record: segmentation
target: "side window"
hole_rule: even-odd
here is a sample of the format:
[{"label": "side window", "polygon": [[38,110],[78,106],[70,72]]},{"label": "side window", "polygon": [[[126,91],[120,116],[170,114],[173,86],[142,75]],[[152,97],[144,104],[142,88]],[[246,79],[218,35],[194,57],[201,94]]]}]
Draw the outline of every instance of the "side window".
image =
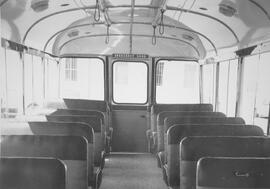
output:
[{"label": "side window", "polygon": [[148,76],[148,68],[146,63],[142,62],[122,62],[118,61],[113,63],[113,99],[115,103],[132,103],[143,104],[147,102]]},{"label": "side window", "polygon": [[159,103],[169,104],[172,103],[199,103],[199,65],[197,62],[187,61],[178,61],[160,60],[156,66],[156,102]]},{"label": "side window", "polygon": [[214,104],[215,100],[215,91],[216,71],[216,64],[207,64],[203,65],[203,80],[203,103],[209,103]]},{"label": "side window", "polygon": [[268,51],[267,53],[261,54],[259,58],[259,65],[256,91],[257,91],[255,102],[254,124],[262,127],[265,133],[267,133],[267,126],[268,122],[267,118],[269,113],[270,99],[270,90],[269,86],[270,80],[270,73],[269,75],[270,66],[269,61],[270,57],[270,53]]}]

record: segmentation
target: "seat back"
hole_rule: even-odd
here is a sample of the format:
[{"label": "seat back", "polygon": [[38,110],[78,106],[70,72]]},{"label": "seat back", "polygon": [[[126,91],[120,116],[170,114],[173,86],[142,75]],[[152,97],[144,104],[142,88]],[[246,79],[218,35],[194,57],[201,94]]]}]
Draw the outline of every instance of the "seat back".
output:
[{"label": "seat back", "polygon": [[180,176],[179,163],[179,144],[181,140],[185,137],[190,136],[264,136],[263,130],[257,126],[245,125],[221,125],[217,124],[209,125],[190,125],[176,125],[172,127],[168,130],[167,151],[167,181],[170,186],[179,186],[180,180],[179,181]]},{"label": "seat back", "polygon": [[270,158],[225,158],[204,158],[200,159],[197,165],[197,175],[196,188],[199,189],[225,189],[244,189],[263,189],[270,188]]},{"label": "seat back", "polygon": [[69,116],[65,115],[53,116],[48,115],[50,116],[46,116],[47,120],[50,122],[61,122],[84,123],[89,125],[93,128],[94,132],[94,136],[95,140],[94,145],[94,156],[95,165],[97,166],[101,166],[102,162],[102,154],[104,150],[105,146],[105,131],[103,126],[102,128],[101,120],[95,116],[74,115]]},{"label": "seat back", "polygon": [[262,137],[188,137],[181,141],[180,148],[180,188],[187,189],[196,187],[196,173],[197,163],[200,158],[205,157],[270,157],[270,138]]},{"label": "seat back", "polygon": [[212,112],[213,111],[213,107],[212,104],[156,104],[151,107],[151,130],[154,132],[158,131],[157,130],[157,116],[160,112],[165,111],[208,111]]},{"label": "seat back", "polygon": [[105,114],[103,112],[96,110],[86,110],[70,109],[57,109],[57,110],[51,113],[50,116],[65,116],[70,115],[68,116],[77,115],[94,116],[95,116],[101,119],[101,120],[104,125],[106,120],[105,118]]},{"label": "seat back", "polygon": [[105,101],[94,100],[80,99],[71,99],[63,98],[64,102],[68,109],[73,109],[90,110],[97,110],[102,112],[106,112],[107,110],[107,105]]},{"label": "seat back", "polygon": [[50,157],[60,159],[64,162],[66,166],[67,172],[66,176],[67,182],[66,189],[73,189],[75,188],[80,189],[87,189],[88,185],[87,170],[87,141],[84,137],[74,136],[48,136],[26,135],[1,135],[1,157],[35,157],[39,158]]},{"label": "seat back", "polygon": [[[164,149],[164,136],[166,132],[164,130],[164,120],[167,118],[172,117],[174,120],[174,118],[189,117],[225,117],[225,114],[224,114],[220,112],[211,112],[193,111],[185,111],[187,112],[179,111],[164,111],[160,113],[159,113],[157,117],[157,151],[163,151]],[[167,129],[166,130],[167,132]]]},{"label": "seat back", "polygon": [[164,119],[164,125],[165,133],[166,133],[168,129],[172,126],[176,124],[196,124],[207,123],[211,123],[236,124],[245,124],[245,120],[244,122],[243,118],[237,117],[220,117],[208,116],[210,117],[205,116],[195,117],[196,116],[190,117],[192,116],[179,117],[171,116]]},{"label": "seat back", "polygon": [[169,128],[176,124],[180,126],[183,124],[198,124],[203,126],[208,125],[218,125],[216,126],[223,125],[243,125],[246,123],[245,122],[242,118],[238,117],[198,117],[187,116],[183,117],[169,117],[165,118],[164,125],[164,133],[163,137],[164,143],[163,141],[165,157],[164,158],[166,163],[167,157],[167,138],[168,140],[167,132]]},{"label": "seat back", "polygon": [[65,166],[63,162],[59,160],[50,158],[0,158],[0,189],[14,189],[18,188],[23,189],[66,189],[66,171]]},{"label": "seat back", "polygon": [[87,139],[88,143],[87,159],[88,165],[88,184],[92,186],[93,186],[95,182],[94,165],[94,133],[93,128],[91,128],[88,124],[80,123],[58,122],[29,122],[28,125],[24,125],[16,126],[16,124],[13,125],[8,127],[2,127],[2,134],[7,135],[15,135],[13,134],[20,135],[56,135],[79,136],[84,137]]}]

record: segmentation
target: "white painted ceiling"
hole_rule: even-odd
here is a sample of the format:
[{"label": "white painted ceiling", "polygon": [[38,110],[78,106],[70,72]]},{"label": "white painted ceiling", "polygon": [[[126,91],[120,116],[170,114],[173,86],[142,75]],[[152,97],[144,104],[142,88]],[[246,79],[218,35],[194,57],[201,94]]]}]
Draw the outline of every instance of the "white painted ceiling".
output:
[{"label": "white painted ceiling", "polygon": [[[36,0],[1,0],[2,33],[2,37],[40,50],[44,50],[55,55],[76,55],[101,54],[124,53],[144,53],[153,56],[176,56],[180,57],[201,59],[216,49],[219,51],[229,47],[234,47],[239,49],[263,42],[270,38],[270,0],[159,0],[134,0],[134,9],[132,5],[133,0],[100,0],[106,9],[107,15],[112,23],[109,29],[109,43],[105,43],[107,32],[106,20],[102,12],[100,22],[94,21],[94,12],[96,4],[96,0],[49,0],[49,8],[41,12],[35,12],[31,7],[31,2]],[[158,27],[156,29],[156,45],[152,44],[153,37],[153,29],[152,24],[155,19],[160,20],[160,10],[162,3],[166,3],[166,10],[164,14],[164,35],[159,34]],[[229,3],[236,9],[236,13],[230,17],[223,15],[219,10],[220,3]],[[78,32],[77,36],[70,37],[70,32]],[[184,36],[188,36],[189,40]]]}]

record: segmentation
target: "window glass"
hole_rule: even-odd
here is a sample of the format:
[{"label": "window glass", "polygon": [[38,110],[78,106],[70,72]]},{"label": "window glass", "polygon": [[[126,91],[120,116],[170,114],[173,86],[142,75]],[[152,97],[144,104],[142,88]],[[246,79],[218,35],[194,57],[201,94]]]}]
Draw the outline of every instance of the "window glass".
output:
[{"label": "window glass", "polygon": [[[162,60],[157,63],[156,72],[156,102],[159,103],[169,104],[172,103],[199,103],[199,64],[195,62],[187,61],[174,61]],[[162,66],[162,72],[159,71]]]},{"label": "window glass", "polygon": [[27,109],[31,107],[31,104],[33,104],[34,91],[33,90],[33,56],[28,54],[25,54],[24,57],[24,63],[25,71],[24,69],[25,79],[24,77],[25,85],[25,108]]},{"label": "window glass", "polygon": [[60,94],[61,98],[78,98],[83,99],[100,100],[104,100],[104,65],[102,59],[92,58],[91,59],[85,58],[79,58],[73,59],[70,58],[66,59],[61,59],[60,68]]},{"label": "window glass", "polygon": [[118,61],[114,63],[113,64],[113,98],[116,103],[140,103],[142,104],[147,102],[148,71],[147,65],[145,63],[141,62],[122,62]]},{"label": "window glass", "polygon": [[6,77],[5,66],[6,68],[5,59],[5,49],[0,46],[1,50],[0,48],[0,60],[1,58],[0,63],[0,102],[1,114],[1,118],[4,118],[4,114],[6,105]]},{"label": "window glass", "polygon": [[44,94],[44,69],[43,65],[42,58],[37,56],[33,56],[33,101],[37,106],[41,107],[43,106]]},{"label": "window glass", "polygon": [[226,114],[231,117],[235,116],[236,101],[237,91],[237,78],[238,64],[238,60],[236,59],[229,61],[229,72],[228,85],[227,98],[228,102]]},{"label": "window glass", "polygon": [[256,106],[255,107],[255,113],[254,124],[259,126],[263,128],[264,132],[267,133],[267,124],[268,120],[267,119],[269,110],[270,98],[270,89],[269,85],[270,81],[270,73],[269,75],[270,66],[269,62],[270,58],[270,52],[262,54],[259,57],[259,65],[258,78],[257,89],[257,93],[255,101]]},{"label": "window glass", "polygon": [[45,73],[46,93],[45,95],[46,101],[57,101],[57,100],[59,97],[59,74],[58,63],[54,60],[50,59],[46,59],[45,64]]},{"label": "window glass", "polygon": [[10,50],[6,50],[6,70],[7,78],[6,76],[7,82],[7,94],[6,105],[8,109],[6,111],[8,116],[12,117],[22,113],[22,100],[23,102],[22,95],[22,64],[21,62],[19,53],[16,51]]},{"label": "window glass", "polygon": [[219,83],[218,102],[217,106],[218,106],[217,110],[226,114],[227,110],[227,104],[228,98],[227,100],[228,85],[229,61],[227,61],[219,63]]},{"label": "window glass", "polygon": [[259,58],[258,60],[258,55],[254,56],[250,56],[244,59],[243,68],[243,72],[241,98],[240,116],[243,117],[247,124],[253,124],[254,113],[256,92],[256,85],[258,69],[258,64]]},{"label": "window glass", "polygon": [[203,103],[207,103],[214,104],[215,92],[215,64],[205,64],[207,65],[203,65]]}]

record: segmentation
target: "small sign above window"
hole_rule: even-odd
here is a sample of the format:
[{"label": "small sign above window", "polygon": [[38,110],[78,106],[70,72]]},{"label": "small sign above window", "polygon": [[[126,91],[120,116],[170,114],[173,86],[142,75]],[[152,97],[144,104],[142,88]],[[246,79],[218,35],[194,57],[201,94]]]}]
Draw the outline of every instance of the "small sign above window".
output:
[{"label": "small sign above window", "polygon": [[131,59],[148,59],[149,57],[149,55],[145,54],[112,54],[113,59],[114,58],[118,58]]}]

